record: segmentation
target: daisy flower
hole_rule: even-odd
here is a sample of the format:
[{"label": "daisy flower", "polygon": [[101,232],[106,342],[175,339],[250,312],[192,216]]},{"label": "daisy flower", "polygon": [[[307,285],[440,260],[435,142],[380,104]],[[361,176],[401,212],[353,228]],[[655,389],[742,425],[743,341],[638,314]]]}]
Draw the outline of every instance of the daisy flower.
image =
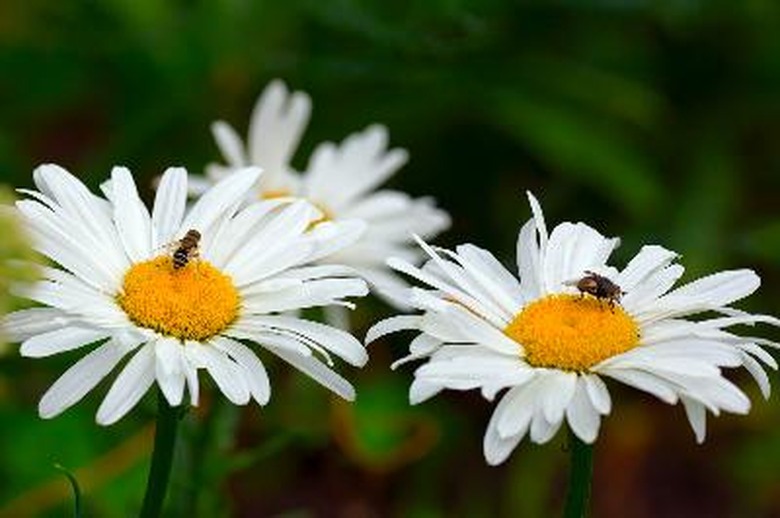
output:
[{"label": "daisy flower", "polygon": [[[705,440],[705,411],[746,414],[751,404],[743,392],[723,376],[721,368],[743,366],[754,376],[766,398],[770,389],[763,363],[777,369],[774,359],[760,346],[777,346],[766,339],[736,335],[726,329],[738,324],[780,323],[775,317],[747,313],[729,306],[756,291],[761,281],[752,270],[723,271],[671,289],[683,272],[675,253],[659,246],[644,246],[620,272],[606,263],[618,243],[618,239],[608,238],[584,223],[560,223],[549,234],[537,199],[528,195],[534,216],[520,230],[517,245],[517,277],[504,268],[490,252],[466,243],[453,251],[432,248],[420,240],[420,245],[431,259],[420,269],[402,260],[390,259],[391,266],[427,286],[407,289],[407,302],[424,313],[391,317],[376,324],[367,334],[367,343],[399,329],[421,332],[410,344],[410,355],[396,363],[417,359],[427,360],[417,370],[409,393],[412,404],[422,401],[445,389],[466,390],[478,388],[490,400],[506,388],[493,413],[484,438],[484,454],[489,464],[501,464],[527,434],[537,444],[551,440],[565,420],[575,435],[587,444],[596,441],[601,417],[610,413],[612,404],[604,379],[610,378],[649,393],[670,404],[682,403],[698,442]],[[596,290],[595,280],[614,290]]]},{"label": "daisy flower", "polygon": [[83,347],[89,351],[51,386],[39,403],[39,414],[46,419],[55,416],[77,402],[131,354],[98,409],[97,423],[112,424],[126,414],[156,381],[171,406],[181,405],[186,385],[192,406],[199,404],[198,370],[205,369],[222,392],[233,403],[242,405],[253,399],[261,406],[269,401],[270,385],[266,370],[249,345],[258,345],[299,369],[346,400],[355,398],[351,384],[330,369],[332,354],[358,367],[368,361],[365,349],[352,335],[328,326],[275,313],[317,306],[348,304],[343,298],[366,295],[367,285],[340,265],[305,265],[322,250],[344,245],[343,235],[306,231],[321,215],[315,207],[302,201],[280,207],[277,201],[243,205],[244,196],[257,180],[261,170],[252,167],[230,176],[210,189],[187,211],[187,171],[173,167],[164,173],[150,214],[140,198],[129,170],[117,166],[104,186],[105,199],[92,194],[78,179],[57,165],[42,165],[33,174],[39,191],[21,190],[31,198],[16,204],[29,227],[37,249],[59,266],[43,268],[44,280],[22,290],[24,295],[43,306],[8,314],[2,327],[15,342],[21,342],[22,356],[43,357]]},{"label": "daisy flower", "polygon": [[252,198],[305,198],[322,210],[324,220],[339,222],[362,221],[367,225],[359,240],[328,259],[353,267],[382,293],[407,287],[385,264],[387,256],[398,256],[413,262],[423,256],[412,245],[412,232],[427,239],[449,227],[450,221],[448,214],[436,207],[433,198],[414,199],[407,194],[396,190],[377,189],[405,164],[409,156],[404,149],[388,149],[388,132],[382,125],[373,125],[348,137],[339,145],[328,142],[320,144],[313,152],[305,172],[299,174],[289,164],[309,118],[311,102],[308,96],[301,92],[290,93],[282,82],[277,80],[269,84],[258,101],[251,117],[246,147],[233,128],[221,120],[211,127],[227,164],[207,166],[205,185],[225,177],[238,168],[254,164],[266,170],[252,194]]}]

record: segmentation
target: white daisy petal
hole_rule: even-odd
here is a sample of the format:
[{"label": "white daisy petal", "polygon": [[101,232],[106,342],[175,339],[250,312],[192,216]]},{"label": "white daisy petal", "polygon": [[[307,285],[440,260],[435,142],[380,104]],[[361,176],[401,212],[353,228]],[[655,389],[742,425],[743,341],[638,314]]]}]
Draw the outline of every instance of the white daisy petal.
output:
[{"label": "white daisy petal", "polygon": [[113,261],[101,261],[98,257],[103,257],[101,248],[91,249],[85,241],[80,239],[84,233],[74,236],[68,225],[72,222],[63,220],[37,202],[24,200],[16,202],[16,206],[28,223],[34,249],[75,274],[81,279],[98,289],[111,292],[118,286],[117,277]]},{"label": "white daisy petal", "polygon": [[584,383],[581,379],[578,379],[576,390],[566,411],[566,418],[572,430],[577,437],[584,442],[589,444],[594,442],[597,436],[600,425],[600,418],[599,413],[592,404]]},{"label": "white daisy petal", "polygon": [[367,332],[364,342],[368,344],[375,341],[384,336],[390,334],[405,330],[409,330],[418,329],[421,322],[421,317],[416,315],[402,315],[391,317],[378,322],[371,327]]},{"label": "white daisy petal", "polygon": [[274,181],[290,161],[309,119],[311,108],[311,101],[306,93],[298,92],[290,93],[282,81],[276,80],[269,84],[258,101],[251,116],[248,141],[250,163],[264,167],[274,177],[268,180]]},{"label": "white daisy petal", "polygon": [[537,199],[530,191],[525,191],[533,214],[533,219],[535,223],[539,241],[538,242],[540,250],[545,250],[548,245],[548,234],[545,219],[540,205]]},{"label": "white daisy petal", "polygon": [[464,293],[468,294],[465,304],[475,309],[482,315],[499,325],[506,324],[506,318],[512,314],[508,315],[489,298],[483,297],[484,291],[470,277],[463,268],[441,258],[437,252],[418,237],[414,236],[420,246],[433,260],[433,264],[439,269]]},{"label": "white daisy petal", "polygon": [[310,357],[313,353],[306,343],[292,336],[276,333],[261,325],[256,325],[248,319],[245,320],[232,326],[230,329],[225,332],[230,337],[236,339],[253,341],[264,347],[268,346],[285,349],[292,353]]},{"label": "white daisy petal", "polygon": [[226,353],[243,369],[245,378],[252,397],[261,405],[267,404],[270,398],[271,392],[270,382],[264,365],[250,349],[239,342],[223,337],[217,337],[211,341],[214,346]]},{"label": "white daisy petal", "polygon": [[549,423],[553,423],[560,422],[569,403],[574,395],[577,384],[578,376],[574,373],[562,371],[552,371],[544,377],[546,384],[543,389],[544,393],[540,402],[542,414]]},{"label": "white daisy petal", "polygon": [[410,385],[409,396],[409,401],[411,405],[415,405],[424,402],[437,394],[444,388],[421,379],[415,378]]},{"label": "white daisy petal", "polygon": [[771,391],[771,387],[768,376],[766,372],[758,361],[746,353],[743,353],[742,358],[742,362],[747,371],[748,371],[755,380],[759,387],[765,399],[769,398]]},{"label": "white daisy petal", "polygon": [[112,221],[112,210],[108,203],[94,195],[75,177],[62,168],[51,163],[38,167],[33,173],[35,183],[45,195],[49,208],[53,210],[65,224],[67,232],[75,241],[84,245],[95,257],[99,257],[102,265],[112,272],[116,272],[127,265],[124,254],[119,247],[119,239]]},{"label": "white daisy petal", "polygon": [[562,424],[563,420],[559,419],[553,422],[549,422],[546,418],[543,412],[537,411],[537,412],[531,422],[530,432],[529,435],[532,442],[539,444],[543,444],[549,441],[557,432]]},{"label": "white daisy petal", "polygon": [[259,228],[264,225],[276,210],[287,203],[279,200],[267,200],[254,203],[243,209],[231,219],[221,221],[212,235],[203,235],[201,248],[203,257],[219,268],[223,268],[234,255],[242,250],[243,246],[252,241]]},{"label": "white daisy petal", "polygon": [[361,366],[367,362],[368,356],[363,345],[349,333],[320,323],[282,316],[265,316],[252,319],[258,324],[265,327],[270,331],[296,337],[300,337],[310,342],[317,344],[326,350],[335,354],[352,365]]},{"label": "white daisy petal", "polygon": [[[498,329],[489,325],[484,321],[478,318],[471,313],[459,306],[451,306],[446,314],[452,318],[448,319],[453,326],[453,331],[460,333],[465,340],[470,342],[472,341],[480,343],[498,352],[511,355],[516,355],[522,351],[522,347]],[[424,320],[424,324],[428,323],[428,320]]]},{"label": "white daisy petal", "polygon": [[419,334],[409,345],[410,354],[397,360],[391,364],[391,369],[394,370],[406,363],[423,358],[430,355],[435,351],[442,346],[442,342],[434,337],[426,334]]},{"label": "white daisy petal", "polygon": [[676,374],[664,374],[670,381],[685,388],[685,394],[692,398],[697,400],[709,407],[716,415],[722,410],[733,413],[746,414],[751,406],[750,401],[744,393],[732,383],[725,378],[719,376],[708,379],[700,377],[688,376]]},{"label": "white daisy petal", "polygon": [[192,406],[198,406],[200,394],[198,376],[198,364],[197,360],[192,358],[186,348],[185,348],[182,361],[186,383],[190,396],[190,402]]},{"label": "white daisy petal", "polygon": [[199,230],[202,234],[206,234],[213,224],[220,219],[232,216],[247,193],[257,181],[262,170],[256,167],[249,167],[227,177],[218,183],[198,200],[189,211],[182,224],[180,233],[182,234],[191,229]]},{"label": "white daisy petal", "polygon": [[15,294],[43,304],[51,306],[65,312],[76,322],[88,322],[96,326],[110,328],[125,325],[128,320],[111,298],[104,294],[93,290],[81,290],[74,285],[66,285],[60,282],[46,282],[42,281],[24,289],[14,290]]},{"label": "white daisy petal", "polygon": [[[411,234],[417,234],[424,238],[431,237],[449,227],[451,223],[449,215],[435,206],[435,202],[432,198],[426,197],[415,199],[406,193],[388,189],[383,189],[356,199],[348,205],[343,205],[338,212],[341,218],[362,220],[368,223],[370,230],[366,236],[367,240],[375,244],[391,242],[406,242]],[[329,209],[333,210],[333,204],[328,204]]]},{"label": "white daisy petal", "polygon": [[187,193],[187,173],[184,168],[176,167],[171,167],[162,175],[155,199],[151,219],[153,238],[152,246],[156,249],[176,239],[176,233],[180,228],[185,209]]},{"label": "white daisy petal", "polygon": [[29,338],[22,343],[20,350],[22,356],[37,358],[44,357],[79,348],[83,346],[105,338],[110,334],[106,330],[71,326],[56,330],[36,335]]},{"label": "white daisy petal", "polygon": [[440,361],[431,361],[424,364],[416,370],[415,377],[443,387],[458,390],[467,390],[479,387],[484,385],[502,387],[517,385],[529,380],[534,376],[533,371],[525,367],[519,359],[507,358],[491,354],[471,356],[467,354],[459,354],[450,360]]},{"label": "white daisy petal", "polygon": [[462,265],[467,272],[472,272],[501,305],[510,316],[514,316],[520,309],[523,300],[523,296],[520,284],[496,259],[492,254],[485,250],[470,244],[457,246],[456,250]]},{"label": "white daisy petal", "polygon": [[581,376],[584,385],[593,406],[600,414],[605,415],[610,413],[611,409],[611,399],[606,386],[599,376],[586,374]]},{"label": "white daisy petal", "polygon": [[618,245],[619,240],[606,238],[585,224],[562,223],[554,228],[550,236],[543,269],[545,273],[545,288],[547,293],[558,293],[564,291],[566,283],[584,277],[586,270],[597,270],[602,267],[614,248]]},{"label": "white daisy petal", "polygon": [[184,355],[181,344],[178,340],[166,337],[158,340],[154,344],[156,360],[155,365],[156,379],[159,386],[164,395],[171,406],[178,406],[182,402],[185,383]]},{"label": "white daisy petal", "polygon": [[540,376],[533,378],[525,384],[521,384],[509,390],[497,407],[496,412],[497,414],[502,403],[505,405],[496,423],[496,430],[501,438],[510,438],[519,435],[525,435],[530,425],[538,404],[538,398],[539,394],[536,389],[539,385],[544,383],[544,378]]},{"label": "white daisy petal", "polygon": [[639,315],[643,320],[653,321],[662,318],[677,317],[709,310],[724,306],[741,299],[753,293],[760,286],[760,279],[752,270],[738,270],[736,271],[725,271],[699,279],[672,291],[660,298]]},{"label": "white daisy petal", "polygon": [[324,279],[322,280],[306,282],[296,286],[273,292],[264,293],[256,297],[248,297],[244,299],[243,304],[247,312],[264,314],[276,312],[281,312],[342,303],[341,299],[347,297],[361,297],[367,295],[368,289],[364,281],[360,279]]},{"label": "white daisy petal", "polygon": [[683,396],[681,399],[688,419],[695,434],[696,440],[699,444],[703,443],[706,435],[706,411],[704,405],[687,397]]},{"label": "white daisy petal", "polygon": [[33,308],[14,312],[4,316],[2,320],[2,334],[4,338],[12,342],[22,342],[36,335],[51,332],[68,326],[72,324],[74,319],[61,310],[52,308]]},{"label": "white daisy petal", "polygon": [[637,254],[620,273],[615,280],[618,285],[625,291],[629,293],[638,285],[647,279],[649,275],[668,266],[678,255],[674,252],[666,249],[660,246],[654,245],[643,246]]},{"label": "white daisy petal", "polygon": [[305,202],[296,202],[289,205],[270,218],[266,224],[257,230],[251,242],[244,245],[233,256],[225,266],[225,270],[230,273],[244,285],[257,281],[269,275],[262,275],[270,271],[268,264],[277,261],[273,260],[280,256],[279,251],[292,249],[294,253],[288,264],[284,268],[297,266],[294,257],[307,257],[307,248],[304,248],[302,235],[311,222],[316,217],[313,206]]},{"label": "white daisy petal", "polygon": [[521,301],[533,300],[542,295],[542,287],[540,275],[540,254],[537,236],[537,226],[534,219],[530,219],[521,229],[518,235],[516,250],[518,272],[520,277],[520,283],[522,295]]},{"label": "white daisy petal", "polygon": [[327,200],[330,206],[340,209],[358,197],[376,188],[383,183],[407,161],[408,156],[405,150],[397,149],[386,151],[388,136],[386,128],[379,125],[372,125],[362,132],[351,135],[337,148],[331,144],[321,144],[313,153],[307,171],[306,177],[309,193],[318,199]]},{"label": "white daisy petal", "polygon": [[312,251],[308,258],[309,261],[315,261],[326,258],[331,258],[338,261],[344,258],[337,253],[356,243],[365,233],[368,227],[366,223],[361,220],[351,219],[352,220],[326,221],[318,224],[306,234],[306,238],[312,242]]},{"label": "white daisy petal", "polygon": [[659,270],[648,276],[642,284],[635,287],[624,295],[621,300],[621,305],[631,314],[641,318],[641,314],[649,311],[653,314],[660,313],[656,309],[653,303],[661,296],[668,291],[681,276],[684,272],[684,268],[678,264],[673,264]]},{"label": "white daisy petal", "polygon": [[772,355],[757,345],[757,343],[743,343],[739,342],[734,345],[739,349],[754,356],[763,362],[767,366],[774,370],[778,370],[778,364]]},{"label": "white daisy petal", "polygon": [[121,167],[115,167],[112,172],[112,186],[114,193],[114,222],[127,255],[132,262],[136,262],[149,258],[152,249],[151,236],[151,219],[148,211],[138,194],[135,183],[128,169]]},{"label": "white daisy petal", "polygon": [[186,346],[191,357],[196,358],[209,373],[223,394],[233,403],[237,405],[244,405],[250,400],[250,393],[248,385],[237,364],[228,358],[226,354],[213,346],[205,346],[195,342],[188,342]]},{"label": "white daisy petal", "polygon": [[96,421],[102,425],[109,425],[115,423],[137,404],[154,382],[155,378],[154,362],[154,344],[147,344],[140,349],[131,359],[116,379],[98,410]]},{"label": "white daisy petal", "polygon": [[211,125],[211,130],[216,142],[226,161],[232,167],[237,168],[246,167],[248,164],[245,150],[241,139],[233,128],[228,124],[222,121],[217,121]]},{"label": "white daisy petal", "polygon": [[41,399],[38,408],[40,416],[48,419],[56,416],[79,401],[109,373],[113,370],[129,351],[128,347],[111,340],[95,349],[86,355],[64,373],[47,391]]},{"label": "white daisy petal", "polygon": [[355,398],[355,391],[351,384],[345,379],[314,358],[309,356],[302,356],[281,348],[269,347],[269,350],[297,369],[303,372],[326,388],[332,391],[347,401],[353,401]]},{"label": "white daisy petal", "polygon": [[665,402],[671,404],[675,404],[678,400],[678,395],[675,390],[674,386],[652,374],[640,370],[628,369],[614,369],[604,368],[600,373],[655,396]]},{"label": "white daisy petal", "polygon": [[510,407],[513,407],[517,398],[517,393],[523,391],[522,387],[517,387],[510,390],[499,402],[491,417],[487,427],[483,442],[483,451],[488,464],[493,465],[498,465],[505,461],[526,433],[527,425],[515,435],[506,437],[499,433],[498,423],[505,419],[504,415]]},{"label": "white daisy petal", "polygon": [[696,299],[705,299],[709,305],[725,306],[750,295],[760,286],[760,278],[751,270],[734,270],[721,272],[701,278],[674,290],[667,295],[670,298],[675,297]]}]

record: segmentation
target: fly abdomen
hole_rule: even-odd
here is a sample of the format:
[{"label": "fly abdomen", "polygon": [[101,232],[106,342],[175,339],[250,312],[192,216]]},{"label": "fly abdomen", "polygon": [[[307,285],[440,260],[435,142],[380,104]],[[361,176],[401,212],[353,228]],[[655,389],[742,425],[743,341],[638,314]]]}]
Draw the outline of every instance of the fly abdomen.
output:
[{"label": "fly abdomen", "polygon": [[174,252],[173,257],[173,266],[175,270],[180,269],[187,265],[189,259],[189,255],[187,251],[180,249]]}]

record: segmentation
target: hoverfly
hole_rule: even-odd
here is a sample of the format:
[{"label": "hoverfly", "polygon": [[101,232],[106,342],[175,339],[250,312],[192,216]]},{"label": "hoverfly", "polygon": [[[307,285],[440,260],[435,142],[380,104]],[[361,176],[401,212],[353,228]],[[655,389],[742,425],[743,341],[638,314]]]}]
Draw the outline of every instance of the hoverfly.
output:
[{"label": "hoverfly", "polygon": [[583,294],[587,293],[600,300],[608,300],[612,308],[615,303],[619,303],[621,298],[625,293],[620,287],[607,277],[598,274],[589,270],[585,270],[585,276],[578,280],[565,283],[574,286]]},{"label": "hoverfly", "polygon": [[193,229],[189,229],[184,237],[176,242],[172,243],[176,248],[172,255],[173,259],[173,267],[175,271],[185,267],[191,259],[198,257],[199,252],[198,247],[201,236],[200,231]]}]

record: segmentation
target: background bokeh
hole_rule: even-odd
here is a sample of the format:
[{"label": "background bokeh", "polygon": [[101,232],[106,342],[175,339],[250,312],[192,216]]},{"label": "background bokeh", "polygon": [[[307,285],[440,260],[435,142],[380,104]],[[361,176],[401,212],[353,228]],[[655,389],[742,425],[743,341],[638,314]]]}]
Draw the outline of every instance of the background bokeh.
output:
[{"label": "background bokeh", "polygon": [[[314,97],[313,119],[294,162],[302,169],[313,146],[323,140],[339,140],[375,121],[389,126],[393,144],[409,149],[412,161],[388,185],[421,195],[429,194],[454,215],[454,227],[437,241],[446,245],[467,241],[492,249],[505,264],[512,265],[516,233],[529,212],[523,193],[528,188],[540,198],[549,221],[582,220],[624,240],[615,261],[621,265],[644,243],[659,243],[681,252],[688,280],[716,269],[752,267],[763,277],[762,290],[741,307],[780,315],[780,2],[576,0],[521,7],[512,2],[443,0],[421,2],[196,0],[192,1],[116,0],[65,2],[6,0],[0,3],[0,181],[13,186],[30,186],[31,169],[43,162],[59,162],[96,188],[116,163],[129,166],[145,186],[168,165],[185,165],[194,173],[219,157],[208,128],[219,117],[244,130],[255,98],[270,79],[278,77]],[[390,372],[389,363],[403,354],[409,337],[399,336],[371,345],[369,367],[360,372],[343,370],[358,386],[358,403],[348,406],[269,358],[274,393],[268,408],[232,408],[214,396],[187,417],[169,500],[170,516],[421,516],[554,516],[561,511],[567,465],[564,436],[543,447],[524,442],[504,466],[487,468],[481,453],[482,435],[492,406],[473,393],[448,393],[415,408],[406,403],[412,366]],[[595,452],[594,517],[780,516],[780,403],[763,401],[751,379],[735,376],[755,402],[750,416],[711,418],[707,443],[697,446],[682,411],[612,384],[615,408],[604,424]],[[37,419],[35,408],[40,395],[78,354],[42,360],[21,359],[11,346],[0,360],[0,516],[67,516],[71,503],[67,481],[53,466],[57,462],[75,473],[83,486],[87,516],[124,517],[138,511],[149,461],[153,397],[114,427],[100,428],[92,420],[106,385],[51,422]],[[362,303],[354,318],[357,336],[392,310],[375,300]],[[764,335],[778,339],[776,330],[761,330]]]}]

